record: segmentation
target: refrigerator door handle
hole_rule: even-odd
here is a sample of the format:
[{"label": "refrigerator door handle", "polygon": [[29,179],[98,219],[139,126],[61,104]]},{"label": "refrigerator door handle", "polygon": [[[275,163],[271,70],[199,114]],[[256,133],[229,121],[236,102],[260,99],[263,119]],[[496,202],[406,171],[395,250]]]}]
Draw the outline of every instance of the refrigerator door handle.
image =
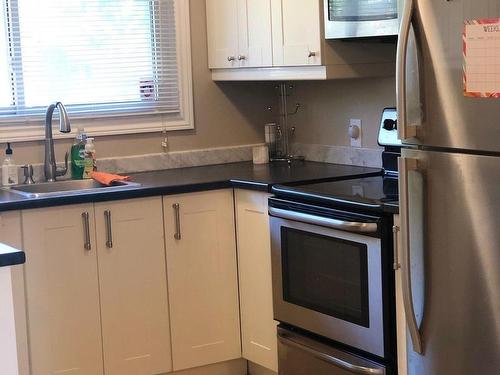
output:
[{"label": "refrigerator door handle", "polygon": [[398,138],[402,141],[416,136],[416,126],[408,126],[407,99],[407,78],[406,71],[408,52],[408,47],[410,34],[412,23],[412,19],[414,8],[414,0],[405,0],[401,18],[401,22],[397,46],[396,79],[397,102],[398,118],[398,124],[397,128],[398,132]]},{"label": "refrigerator door handle", "polygon": [[411,259],[409,217],[409,171],[413,170],[417,170],[417,159],[401,157],[397,159],[400,173],[399,185],[400,199],[401,227],[400,229],[401,235],[400,252],[401,262],[403,302],[406,320],[412,343],[414,352],[423,355],[424,352],[422,339],[417,322],[413,300],[411,276]]}]

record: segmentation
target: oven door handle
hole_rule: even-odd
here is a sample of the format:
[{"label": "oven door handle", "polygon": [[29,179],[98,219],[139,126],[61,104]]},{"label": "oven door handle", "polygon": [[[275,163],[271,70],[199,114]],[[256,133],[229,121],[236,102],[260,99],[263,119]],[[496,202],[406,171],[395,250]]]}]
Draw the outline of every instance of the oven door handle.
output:
[{"label": "oven door handle", "polygon": [[[338,357],[316,350],[305,343],[302,343],[300,337],[288,332],[284,333],[280,330],[278,330],[278,341],[285,346],[292,347],[308,353],[317,358],[339,368],[354,374],[365,375],[385,375],[387,371],[382,367],[366,367],[368,366],[354,363],[358,358],[347,353],[341,352],[343,358]],[[346,358],[352,358],[351,362]]]},{"label": "oven door handle", "polygon": [[318,225],[349,232],[360,233],[376,233],[378,229],[378,224],[374,222],[355,222],[329,218],[305,213],[272,207],[269,207],[269,214],[279,218],[301,222],[314,225]]}]

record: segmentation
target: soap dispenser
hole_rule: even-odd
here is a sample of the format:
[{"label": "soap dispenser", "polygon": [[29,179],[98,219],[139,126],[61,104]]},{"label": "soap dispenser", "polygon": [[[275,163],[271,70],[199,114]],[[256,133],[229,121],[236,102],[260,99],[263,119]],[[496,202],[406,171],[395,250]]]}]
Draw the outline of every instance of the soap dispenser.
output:
[{"label": "soap dispenser", "polygon": [[7,143],[6,156],[3,162],[2,169],[2,184],[5,186],[9,186],[18,184],[18,170],[13,158],[13,152],[10,143]]}]

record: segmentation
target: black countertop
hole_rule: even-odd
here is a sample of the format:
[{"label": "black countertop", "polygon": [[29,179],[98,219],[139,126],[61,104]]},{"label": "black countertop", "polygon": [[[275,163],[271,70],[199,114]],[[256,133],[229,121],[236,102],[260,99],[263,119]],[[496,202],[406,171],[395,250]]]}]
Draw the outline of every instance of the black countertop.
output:
[{"label": "black countertop", "polygon": [[367,177],[307,184],[302,186],[276,185],[272,186],[272,192],[281,198],[303,201],[322,206],[331,206],[337,208],[352,210],[352,209],[365,211],[384,212],[395,214],[399,212],[398,197],[398,180],[396,177],[382,176],[371,176]]},{"label": "black countertop", "polygon": [[25,263],[26,258],[24,252],[13,248],[6,245],[0,242],[0,267],[6,267]]},{"label": "black countertop", "polygon": [[341,180],[349,178],[374,176],[383,174],[381,169],[304,161],[306,162],[295,162],[290,165],[283,163],[276,163],[260,165],[255,165],[251,162],[244,162],[206,166],[174,169],[130,174],[134,182],[142,183],[140,187],[120,191],[95,193],[37,198],[29,198],[4,190],[0,190],[0,211],[36,208],[69,204],[95,202],[143,197],[149,196],[175,194],[234,187],[270,192],[273,185],[297,185],[327,181]]}]

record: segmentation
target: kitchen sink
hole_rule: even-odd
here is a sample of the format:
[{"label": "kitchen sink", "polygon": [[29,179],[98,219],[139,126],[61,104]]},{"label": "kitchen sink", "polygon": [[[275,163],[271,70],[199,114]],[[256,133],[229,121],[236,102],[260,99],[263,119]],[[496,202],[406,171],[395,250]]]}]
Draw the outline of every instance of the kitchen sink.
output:
[{"label": "kitchen sink", "polygon": [[19,185],[3,188],[3,190],[22,195],[29,198],[35,198],[55,196],[60,196],[86,194],[99,192],[120,191],[140,187],[140,183],[125,181],[116,182],[110,186],[104,185],[92,179],[85,180],[72,180],[40,183],[29,185]]}]

